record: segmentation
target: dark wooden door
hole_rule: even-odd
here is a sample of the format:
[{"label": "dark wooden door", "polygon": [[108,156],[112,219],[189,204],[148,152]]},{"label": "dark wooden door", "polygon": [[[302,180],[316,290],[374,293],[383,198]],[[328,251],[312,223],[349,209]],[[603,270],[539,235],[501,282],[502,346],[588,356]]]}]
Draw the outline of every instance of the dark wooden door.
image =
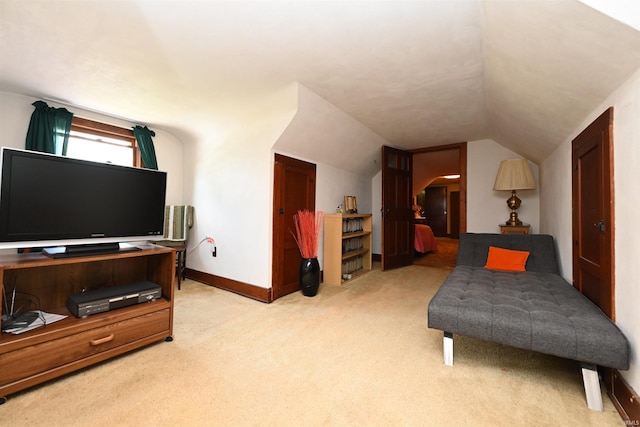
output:
[{"label": "dark wooden door", "polygon": [[431,228],[435,236],[439,237],[443,237],[447,236],[447,188],[443,186],[425,187],[425,211],[424,215],[427,219],[427,223]]},{"label": "dark wooden door", "polygon": [[591,124],[572,141],[572,157],[573,237],[573,281],[576,288],[602,309],[611,319],[615,319],[613,262],[613,225],[612,152],[612,131],[613,109],[610,108]]},{"label": "dark wooden door", "polygon": [[412,154],[407,152],[384,146],[382,152],[382,270],[395,268],[412,264],[414,253],[413,247],[414,237],[414,229],[412,203]]},{"label": "dark wooden door", "polygon": [[459,239],[460,231],[460,191],[452,191],[450,194],[450,200],[448,212],[448,216],[450,225],[450,237],[453,239]]},{"label": "dark wooden door", "polygon": [[277,154],[275,154],[274,173],[273,237],[272,266],[272,292],[271,301],[300,289],[299,276],[301,257],[299,250],[290,231],[294,229],[293,216],[297,211],[305,209],[315,212],[316,165]]}]

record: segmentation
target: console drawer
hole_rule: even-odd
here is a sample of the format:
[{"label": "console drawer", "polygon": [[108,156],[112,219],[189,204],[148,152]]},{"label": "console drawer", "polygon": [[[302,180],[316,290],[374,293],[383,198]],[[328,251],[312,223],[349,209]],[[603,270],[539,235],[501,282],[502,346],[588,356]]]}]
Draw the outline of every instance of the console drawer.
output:
[{"label": "console drawer", "polygon": [[8,384],[79,360],[165,331],[169,332],[171,318],[169,308],[143,315],[122,321],[35,345],[26,347],[0,355],[0,386]]}]

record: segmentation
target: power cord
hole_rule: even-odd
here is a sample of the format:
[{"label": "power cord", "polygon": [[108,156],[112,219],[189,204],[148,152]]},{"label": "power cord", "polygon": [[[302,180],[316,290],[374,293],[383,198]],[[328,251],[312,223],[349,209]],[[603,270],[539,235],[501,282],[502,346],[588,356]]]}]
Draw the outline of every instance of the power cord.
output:
[{"label": "power cord", "polygon": [[210,244],[210,246],[212,257],[216,257],[217,255],[217,250],[215,240],[212,236],[208,236],[200,240],[196,246],[186,251],[190,253],[194,251],[198,248],[204,243],[206,242]]}]

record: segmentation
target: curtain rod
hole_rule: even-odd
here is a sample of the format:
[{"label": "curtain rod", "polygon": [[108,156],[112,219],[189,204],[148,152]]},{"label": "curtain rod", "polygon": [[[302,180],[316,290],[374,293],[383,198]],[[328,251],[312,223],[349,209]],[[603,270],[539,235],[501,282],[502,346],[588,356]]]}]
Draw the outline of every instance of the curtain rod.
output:
[{"label": "curtain rod", "polygon": [[102,115],[113,119],[122,120],[128,122],[134,126],[139,126],[144,127],[148,125],[143,124],[136,120],[131,119],[126,117],[109,114],[90,108],[79,106],[68,102],[60,101],[62,100],[46,97],[41,97],[45,101],[56,103],[62,105],[66,107],[82,109],[82,110],[93,113]]}]

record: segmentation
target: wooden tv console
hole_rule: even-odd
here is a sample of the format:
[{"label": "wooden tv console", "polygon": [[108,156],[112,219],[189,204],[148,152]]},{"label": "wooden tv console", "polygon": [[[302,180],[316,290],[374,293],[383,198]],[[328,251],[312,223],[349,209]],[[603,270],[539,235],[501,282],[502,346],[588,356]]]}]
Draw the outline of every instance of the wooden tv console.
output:
[{"label": "wooden tv console", "polygon": [[[176,255],[173,249],[151,246],[138,251],[57,259],[53,259],[40,254],[21,254],[0,256],[0,282],[7,297],[12,294],[15,283],[18,297],[29,293],[29,299],[38,303],[37,307],[30,306],[29,310],[39,309],[45,312],[66,315],[66,319],[20,334],[0,333],[0,403],[4,403],[7,395],[160,340],[172,340],[174,289]],[[77,318],[66,309],[67,295],[81,291],[121,285],[141,281],[151,281],[162,287],[162,298],[151,302],[138,304],[88,316],[84,318]],[[0,307],[4,303],[0,291]]]}]

